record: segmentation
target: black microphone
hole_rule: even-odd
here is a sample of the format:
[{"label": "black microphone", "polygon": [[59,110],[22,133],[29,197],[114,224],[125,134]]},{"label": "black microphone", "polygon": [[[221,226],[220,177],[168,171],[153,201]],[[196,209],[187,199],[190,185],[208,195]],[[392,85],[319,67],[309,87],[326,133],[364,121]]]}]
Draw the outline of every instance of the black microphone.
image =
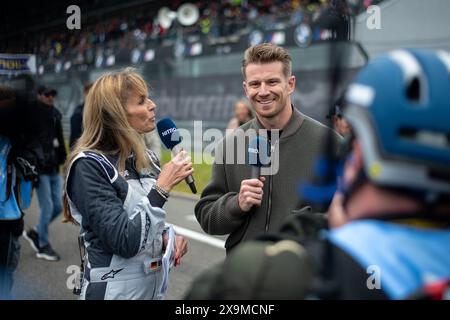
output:
[{"label": "black microphone", "polygon": [[270,165],[270,147],[268,143],[266,138],[262,136],[257,136],[249,142],[248,151],[248,163],[251,167],[251,173],[250,178],[255,179],[253,178],[259,179],[261,172],[261,167],[264,167]]},{"label": "black microphone", "polygon": [[[180,144],[182,140],[182,138],[173,120],[168,117],[162,119],[157,122],[157,130],[160,138],[162,142],[166,148],[171,150],[171,151],[174,156],[183,150]],[[189,186],[192,192],[196,195],[197,191],[192,175],[188,175],[185,179],[186,182]]]}]

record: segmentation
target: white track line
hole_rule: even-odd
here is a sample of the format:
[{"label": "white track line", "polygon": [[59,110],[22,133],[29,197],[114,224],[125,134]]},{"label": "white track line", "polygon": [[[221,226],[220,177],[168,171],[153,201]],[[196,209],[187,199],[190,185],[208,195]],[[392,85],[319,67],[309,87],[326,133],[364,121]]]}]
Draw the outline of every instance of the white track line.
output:
[{"label": "white track line", "polygon": [[225,242],[219,239],[204,234],[185,228],[179,226],[173,225],[175,232],[180,235],[202,242],[221,249],[224,249],[224,246]]},{"label": "white track line", "polygon": [[194,214],[186,216],[186,220],[192,222],[197,222],[197,220]]}]

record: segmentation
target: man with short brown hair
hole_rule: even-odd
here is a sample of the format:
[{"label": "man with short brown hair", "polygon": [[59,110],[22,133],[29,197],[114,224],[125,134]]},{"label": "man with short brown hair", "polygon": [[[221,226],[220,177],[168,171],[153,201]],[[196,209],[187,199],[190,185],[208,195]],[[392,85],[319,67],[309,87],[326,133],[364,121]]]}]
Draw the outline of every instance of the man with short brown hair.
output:
[{"label": "man with short brown hair", "polygon": [[[294,91],[296,80],[292,73],[291,58],[287,50],[274,44],[264,43],[247,49],[242,63],[243,89],[257,116],[226,137],[219,144],[218,150],[223,149],[223,153],[216,152],[216,157],[212,170],[212,177],[195,208],[196,217],[205,232],[219,235],[230,234],[225,245],[227,252],[239,243],[263,233],[277,230],[286,216],[296,209],[298,183],[312,178],[314,164],[322,150],[321,142],[331,129],[308,117],[292,106],[291,95]],[[264,177],[250,179],[251,166],[243,164],[224,162],[221,154],[225,159],[230,146],[235,140],[244,139],[248,130],[254,130],[260,133],[265,132],[271,145],[272,154],[279,154],[279,163],[271,163],[279,170]],[[244,150],[237,150],[234,145],[234,154],[247,153],[248,142],[246,141]],[[339,140],[338,134],[333,134],[334,139]]]}]

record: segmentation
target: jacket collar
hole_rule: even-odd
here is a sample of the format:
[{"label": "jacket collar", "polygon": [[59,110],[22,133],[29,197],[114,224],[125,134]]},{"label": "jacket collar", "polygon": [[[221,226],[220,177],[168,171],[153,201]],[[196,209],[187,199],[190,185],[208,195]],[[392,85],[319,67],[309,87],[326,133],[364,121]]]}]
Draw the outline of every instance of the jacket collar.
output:
[{"label": "jacket collar", "polygon": [[[295,134],[301,126],[304,120],[304,115],[299,111],[292,105],[291,106],[291,107],[293,111],[291,117],[288,122],[285,126],[284,128],[280,128],[281,131],[282,129],[281,139],[287,138]],[[266,129],[261,123],[258,118],[259,117],[256,117],[252,120],[251,127],[256,130],[262,129]]]}]

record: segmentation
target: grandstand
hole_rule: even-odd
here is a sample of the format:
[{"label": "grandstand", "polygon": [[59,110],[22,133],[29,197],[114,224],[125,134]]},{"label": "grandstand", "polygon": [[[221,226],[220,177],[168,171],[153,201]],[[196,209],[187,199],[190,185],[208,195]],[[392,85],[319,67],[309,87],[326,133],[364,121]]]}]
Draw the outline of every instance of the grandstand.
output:
[{"label": "grandstand", "polygon": [[[251,44],[266,41],[270,41],[287,47],[296,58],[293,62],[293,71],[300,84],[293,96],[294,104],[307,114],[319,120],[323,120],[327,103],[329,50],[326,42],[331,39],[347,39],[352,35],[362,43],[368,42],[369,53],[378,53],[390,49],[388,42],[384,47],[370,41],[379,37],[386,39],[386,33],[368,32],[364,27],[365,8],[374,4],[404,12],[410,12],[407,7],[420,7],[421,0],[387,0],[383,1],[365,0],[338,1],[334,0],[299,0],[247,1],[240,0],[212,2],[201,0],[192,2],[198,11],[198,19],[190,26],[183,25],[175,19],[168,27],[161,23],[160,8],[165,7],[174,12],[182,5],[190,1],[160,1],[144,0],[128,1],[110,0],[106,1],[86,0],[76,2],[81,10],[81,30],[68,30],[66,26],[66,8],[73,2],[63,0],[56,3],[37,1],[31,6],[18,7],[18,3],[5,3],[1,12],[2,22],[0,29],[0,53],[25,53],[36,55],[36,81],[57,87],[59,93],[57,105],[64,115],[66,133],[68,120],[76,105],[82,100],[82,88],[84,83],[95,80],[101,73],[127,66],[133,66],[143,74],[151,88],[151,95],[158,104],[158,116],[169,115],[189,128],[194,120],[203,120],[206,127],[224,128],[231,115],[233,102],[243,96],[240,63],[243,51]],[[360,57],[351,57],[347,60],[349,73],[343,78],[347,80],[362,63]],[[342,22],[338,30],[330,29],[332,19],[338,19]],[[450,6],[445,0],[431,0],[439,4],[440,11]],[[394,25],[396,17],[383,17],[383,24]],[[346,17],[357,16],[353,24]],[[439,14],[439,9],[434,9],[433,15]],[[390,43],[395,45],[397,39],[393,38]],[[402,38],[405,32],[400,30]],[[428,3],[428,8],[435,7]]]}]

